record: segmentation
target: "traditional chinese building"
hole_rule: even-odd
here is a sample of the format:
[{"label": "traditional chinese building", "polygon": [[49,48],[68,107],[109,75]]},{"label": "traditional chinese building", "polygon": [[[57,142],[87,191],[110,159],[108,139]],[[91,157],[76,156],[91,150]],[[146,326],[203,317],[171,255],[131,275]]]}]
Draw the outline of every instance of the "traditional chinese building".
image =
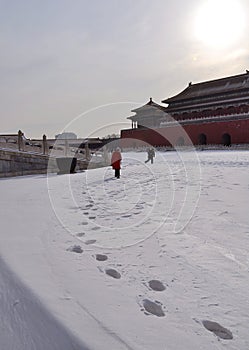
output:
[{"label": "traditional chinese building", "polygon": [[[155,146],[199,144],[218,144],[225,145],[249,143],[249,71],[245,71],[247,73],[195,84],[191,83],[180,93],[172,97],[163,100],[162,103],[167,104],[165,107],[157,104],[151,100],[144,106],[134,110],[135,116],[129,117],[132,121],[132,129],[121,131],[121,137],[124,145],[129,144],[128,138],[133,138],[132,145],[140,140]],[[150,112],[146,109],[150,106]]]},{"label": "traditional chinese building", "polygon": [[161,123],[167,121],[167,119],[166,106],[163,106],[156,103],[150,98],[149,102],[144,105],[141,107],[132,110],[131,112],[136,113],[126,119],[131,119],[132,123],[132,129],[139,128],[137,129],[146,128],[155,128],[160,127]]}]

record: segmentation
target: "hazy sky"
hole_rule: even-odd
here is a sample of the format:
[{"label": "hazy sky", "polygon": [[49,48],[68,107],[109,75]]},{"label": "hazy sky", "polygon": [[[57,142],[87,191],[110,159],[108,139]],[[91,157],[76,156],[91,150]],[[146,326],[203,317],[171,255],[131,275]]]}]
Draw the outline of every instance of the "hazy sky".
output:
[{"label": "hazy sky", "polygon": [[[130,115],[130,110],[148,101],[150,96],[157,102],[174,95],[184,89],[190,81],[197,82],[243,73],[249,68],[249,30],[248,26],[249,0],[95,0],[0,0],[0,93],[1,133],[14,132],[21,128],[27,137],[41,137],[44,133],[51,137],[63,130],[74,131],[80,136],[86,137],[94,133],[101,136],[128,126],[126,117]],[[87,110],[100,108],[89,113]],[[85,112],[84,116],[74,119]],[[107,104],[112,105],[98,108]]]}]

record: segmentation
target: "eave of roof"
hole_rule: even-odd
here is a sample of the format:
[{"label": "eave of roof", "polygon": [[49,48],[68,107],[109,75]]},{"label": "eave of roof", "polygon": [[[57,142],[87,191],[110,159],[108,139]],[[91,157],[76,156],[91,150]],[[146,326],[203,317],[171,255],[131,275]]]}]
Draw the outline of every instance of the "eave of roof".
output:
[{"label": "eave of roof", "polygon": [[246,71],[246,73],[234,76],[227,77],[203,82],[194,84],[190,83],[188,87],[178,94],[168,99],[162,100],[162,103],[170,104],[170,103],[193,99],[207,96],[214,95],[222,94],[234,91],[239,91],[243,89],[249,89],[249,71]]},{"label": "eave of roof", "polygon": [[220,106],[234,103],[239,104],[239,103],[243,103],[248,104],[249,102],[249,96],[241,98],[236,98],[218,101],[207,102],[203,103],[194,103],[186,105],[181,106],[170,106],[166,108],[167,113],[172,113],[172,111],[179,111],[183,110],[183,111],[194,108],[200,109],[198,108],[213,107]]},{"label": "eave of roof", "polygon": [[131,110],[131,112],[135,112],[135,113],[147,106],[149,106],[157,108],[165,112],[166,112],[166,105],[165,107],[158,104],[153,101],[151,97],[149,101],[150,102],[148,102],[144,105],[135,109]]}]

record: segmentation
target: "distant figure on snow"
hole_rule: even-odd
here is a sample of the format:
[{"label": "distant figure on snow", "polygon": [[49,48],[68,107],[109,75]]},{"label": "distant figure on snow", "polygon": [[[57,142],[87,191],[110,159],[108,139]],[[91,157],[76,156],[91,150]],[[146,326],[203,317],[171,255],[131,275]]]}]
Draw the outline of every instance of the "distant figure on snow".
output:
[{"label": "distant figure on snow", "polygon": [[152,148],[149,148],[147,152],[148,156],[148,159],[144,162],[146,163],[150,161],[151,161],[151,164],[153,164],[153,159],[155,156],[155,152],[154,148],[150,147]]},{"label": "distant figure on snow", "polygon": [[121,152],[120,148],[117,148],[112,154],[111,161],[111,165],[112,167],[115,171],[115,176],[116,178],[120,178],[121,161],[122,159]]}]

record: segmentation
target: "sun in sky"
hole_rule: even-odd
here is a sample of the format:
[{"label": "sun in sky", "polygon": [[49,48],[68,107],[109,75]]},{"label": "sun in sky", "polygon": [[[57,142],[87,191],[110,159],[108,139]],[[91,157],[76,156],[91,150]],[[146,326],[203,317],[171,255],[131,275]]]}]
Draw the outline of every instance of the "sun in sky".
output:
[{"label": "sun in sky", "polygon": [[194,23],[194,31],[195,37],[205,45],[215,48],[222,48],[230,46],[236,43],[241,37],[245,28],[245,11],[240,0],[207,0],[202,2],[196,12]]}]

